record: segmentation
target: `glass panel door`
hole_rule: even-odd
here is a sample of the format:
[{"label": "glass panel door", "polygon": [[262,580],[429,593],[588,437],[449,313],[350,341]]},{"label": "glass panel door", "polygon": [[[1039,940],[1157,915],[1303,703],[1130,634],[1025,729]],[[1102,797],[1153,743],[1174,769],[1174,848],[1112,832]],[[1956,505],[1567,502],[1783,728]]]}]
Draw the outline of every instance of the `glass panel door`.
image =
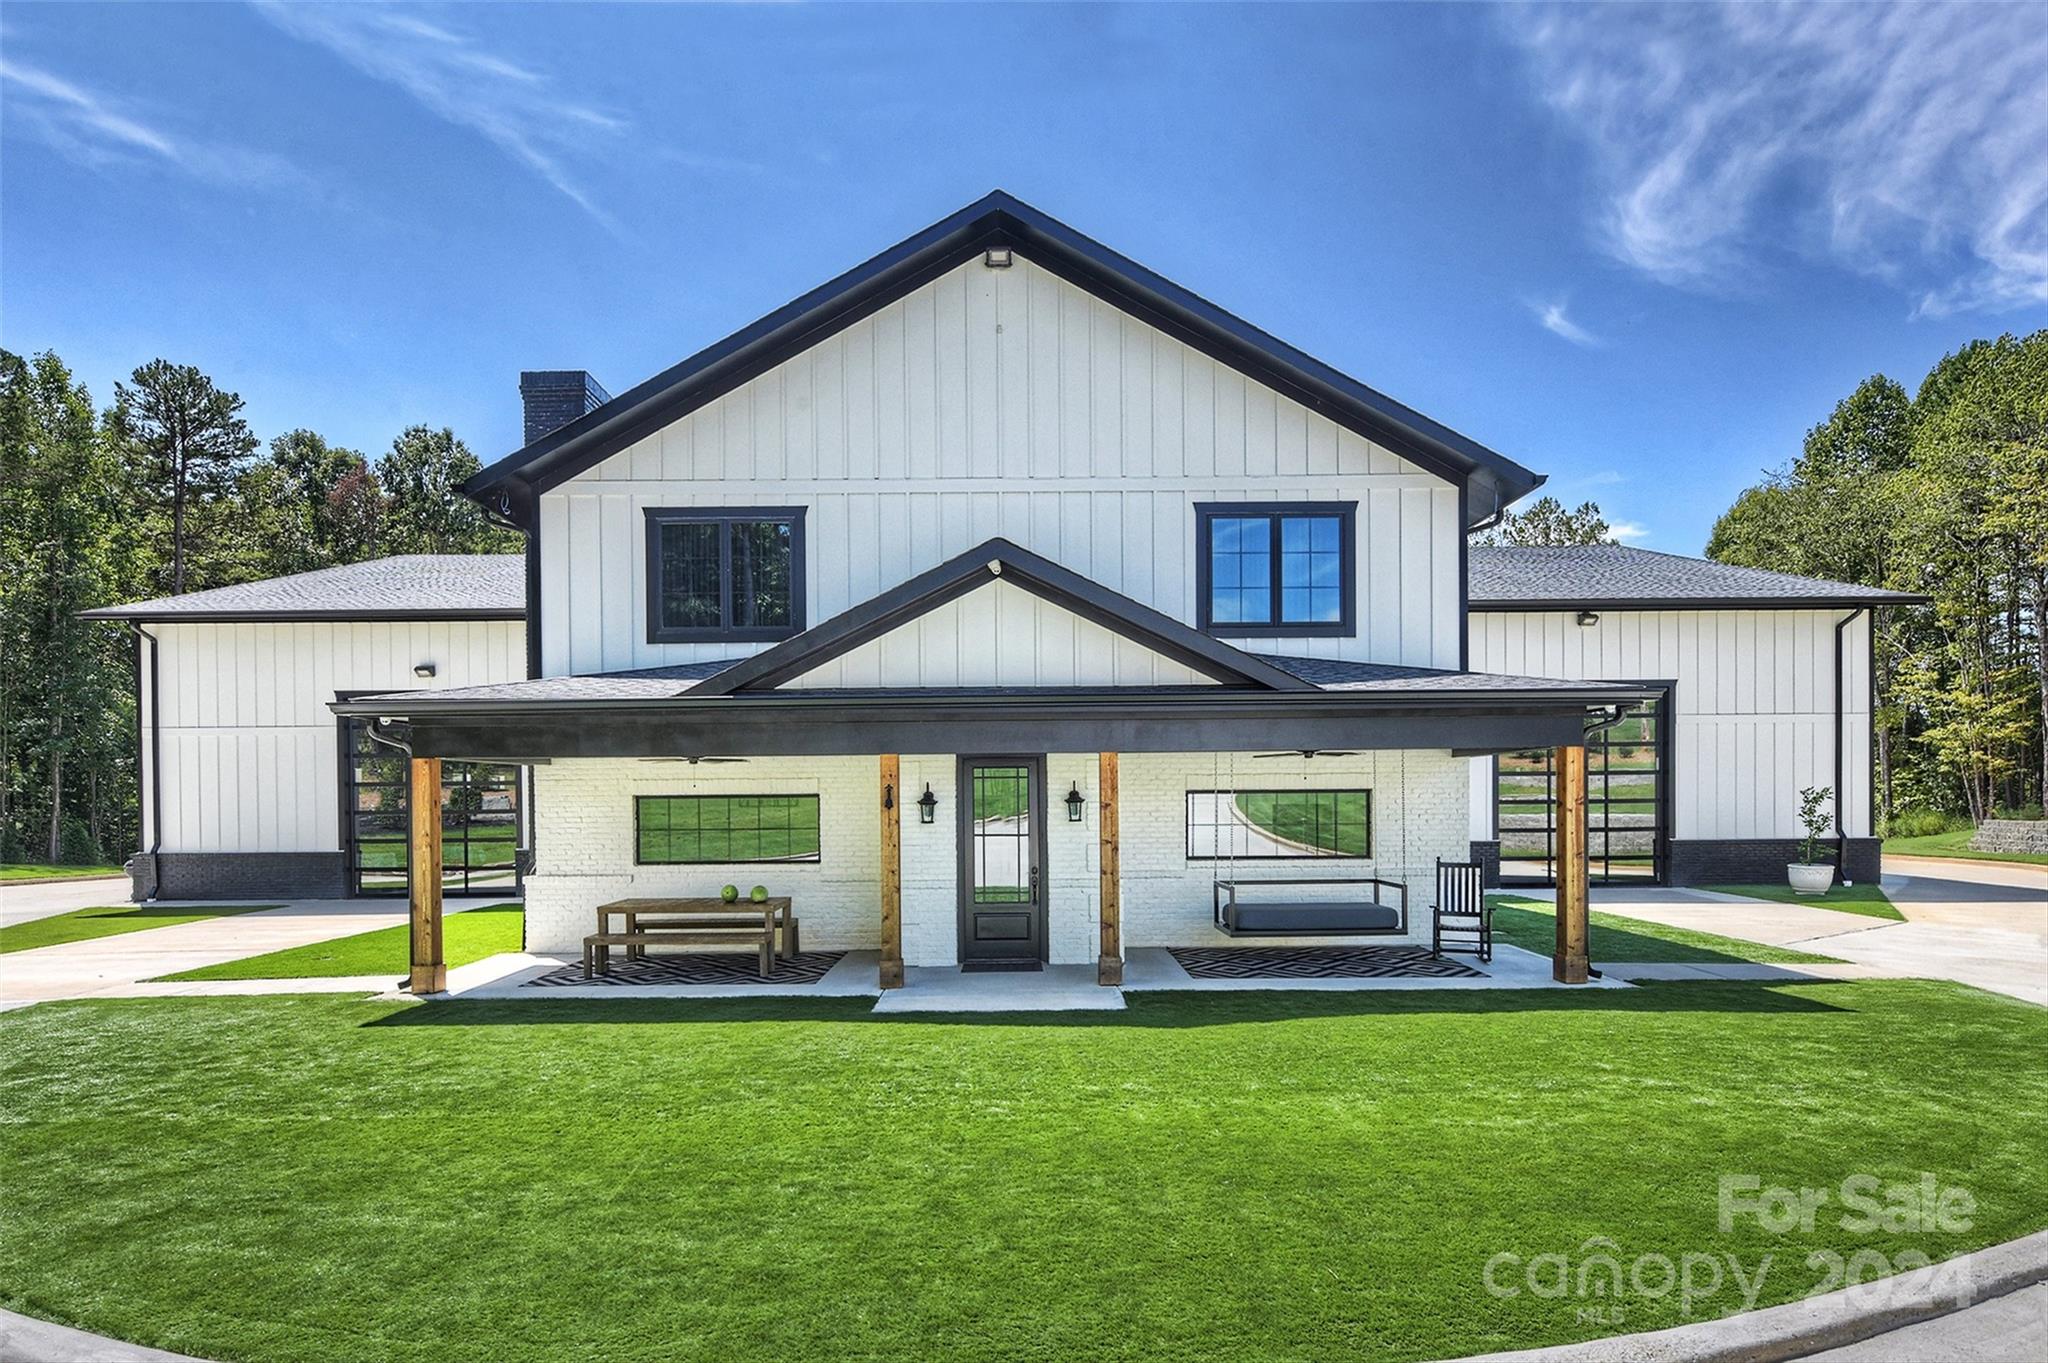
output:
[{"label": "glass panel door", "polygon": [[962,759],[961,788],[969,794],[962,807],[961,960],[1035,962],[1045,960],[1045,905],[1043,893],[1043,779],[1041,758]]},{"label": "glass panel door", "polygon": [[[352,893],[359,896],[403,896],[407,891],[410,852],[409,763],[404,753],[369,738],[366,721],[348,720],[343,727],[342,805],[344,812],[344,845]],[[443,845],[443,893],[447,895],[486,895],[516,893],[520,883],[518,860],[523,841],[520,771],[514,766],[446,761],[442,763]]]},{"label": "glass panel door", "polygon": [[[1588,736],[1588,858],[1591,883],[1663,883],[1669,833],[1667,697],[1629,709],[1618,723]],[[1500,869],[1503,885],[1552,885],[1556,878],[1558,781],[1552,749],[1501,755],[1497,768],[1496,825],[1500,846]]]}]

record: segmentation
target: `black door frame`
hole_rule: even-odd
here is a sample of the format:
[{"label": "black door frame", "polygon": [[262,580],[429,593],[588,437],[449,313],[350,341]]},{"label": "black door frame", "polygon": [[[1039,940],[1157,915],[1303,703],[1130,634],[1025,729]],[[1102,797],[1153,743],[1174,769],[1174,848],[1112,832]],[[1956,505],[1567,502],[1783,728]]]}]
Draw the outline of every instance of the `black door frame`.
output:
[{"label": "black door frame", "polygon": [[[956,790],[958,841],[956,864],[956,958],[961,962],[1036,959],[1040,964],[1049,962],[1049,876],[1047,872],[1045,754],[960,754],[956,759]],[[1030,849],[1035,886],[1031,909],[1035,916],[1036,948],[1033,956],[969,955],[973,880],[973,799],[972,772],[976,766],[1024,766],[1029,774],[1029,816],[1032,822]]]},{"label": "black door frame", "polygon": [[[356,754],[351,740],[353,727],[366,721],[342,717],[337,724],[339,847],[343,858],[344,892],[348,898],[403,898],[411,879],[411,846],[409,834],[401,840],[404,848],[403,881],[387,887],[365,887],[354,803],[358,787],[354,774]],[[513,879],[510,885],[472,885],[466,855],[460,881],[450,884],[444,867],[443,897],[523,897],[525,863],[531,849],[530,768],[506,763],[470,763],[447,759],[443,767],[462,770],[465,783],[469,778],[466,770],[481,766],[513,766],[517,791],[514,813]],[[337,701],[384,692],[336,691]],[[400,781],[393,790],[409,803],[408,782]]]},{"label": "black door frame", "polygon": [[[1626,684],[1660,689],[1662,694],[1651,702],[1655,707],[1657,765],[1654,774],[1657,780],[1650,877],[1616,876],[1611,873],[1611,856],[1588,859],[1600,863],[1597,871],[1589,867],[1589,883],[1599,886],[1662,886],[1670,884],[1670,846],[1675,834],[1675,776],[1678,744],[1676,726],[1678,686],[1675,679],[1635,679]],[[1555,886],[1556,799],[1553,788],[1548,800],[1545,863],[1551,873],[1542,877],[1501,875],[1503,888]],[[1490,803],[1493,819],[1493,836],[1497,844],[1503,843],[1500,759],[1496,755],[1491,761]],[[1608,833],[1604,826],[1589,829],[1589,836],[1598,835],[1603,853],[1609,850]],[[1555,773],[1546,765],[1547,788],[1554,787]],[[1589,805],[1606,806],[1606,799],[1589,800]],[[1503,847],[1501,860],[1508,860]]]}]

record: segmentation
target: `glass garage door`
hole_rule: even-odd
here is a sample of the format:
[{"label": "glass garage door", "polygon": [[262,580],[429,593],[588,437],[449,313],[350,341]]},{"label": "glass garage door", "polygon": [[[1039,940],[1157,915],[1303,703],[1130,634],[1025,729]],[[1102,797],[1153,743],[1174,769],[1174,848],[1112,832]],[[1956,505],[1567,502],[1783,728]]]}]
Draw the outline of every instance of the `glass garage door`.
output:
[{"label": "glass garage door", "polygon": [[[1630,709],[1619,722],[1588,737],[1588,850],[1590,879],[1594,884],[1664,883],[1669,832],[1667,697]],[[1556,880],[1558,775],[1554,767],[1554,749],[1503,755],[1497,761],[1496,827],[1500,843],[1500,872],[1503,885],[1554,885]]]},{"label": "glass garage door", "polygon": [[[443,763],[443,894],[448,895],[492,895],[516,892],[520,881],[518,859],[523,840],[520,775],[518,767],[449,761]],[[370,740],[364,720],[344,722],[343,810],[344,838],[352,894],[366,896],[406,894],[409,856],[409,780],[406,754]]]}]

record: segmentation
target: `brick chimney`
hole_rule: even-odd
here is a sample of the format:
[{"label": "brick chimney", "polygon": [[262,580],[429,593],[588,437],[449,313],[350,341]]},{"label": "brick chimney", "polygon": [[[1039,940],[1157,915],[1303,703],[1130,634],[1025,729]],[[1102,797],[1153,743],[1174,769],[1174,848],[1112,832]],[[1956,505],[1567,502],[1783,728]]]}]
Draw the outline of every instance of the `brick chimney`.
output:
[{"label": "brick chimney", "polygon": [[580,370],[523,371],[519,377],[524,416],[524,442],[529,445],[552,433],[609,400],[611,396],[588,372]]}]

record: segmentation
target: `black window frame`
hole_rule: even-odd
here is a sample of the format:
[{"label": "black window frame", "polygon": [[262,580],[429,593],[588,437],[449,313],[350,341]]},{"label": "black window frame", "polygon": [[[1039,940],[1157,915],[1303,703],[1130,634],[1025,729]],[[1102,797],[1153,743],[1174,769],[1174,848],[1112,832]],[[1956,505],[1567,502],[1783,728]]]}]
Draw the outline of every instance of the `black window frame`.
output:
[{"label": "black window frame", "polygon": [[[1189,862],[1298,862],[1369,861],[1374,859],[1376,840],[1374,826],[1374,788],[1370,786],[1345,786],[1341,787],[1304,787],[1216,789],[1189,789],[1184,792],[1183,811],[1185,859]],[[1229,795],[1234,799],[1248,795],[1353,795],[1361,795],[1364,827],[1364,850],[1359,853],[1338,851],[1289,854],[1230,853],[1200,854],[1195,849],[1191,802],[1197,796]]]},{"label": "black window frame", "polygon": [[[1357,632],[1356,601],[1357,586],[1356,501],[1196,503],[1196,566],[1197,628],[1215,637],[1355,637]],[[1270,623],[1218,622],[1213,619],[1212,578],[1212,524],[1218,518],[1267,518],[1271,536],[1270,562],[1272,607],[1275,619]],[[1335,518],[1339,520],[1340,578],[1340,620],[1333,622],[1286,622],[1278,618],[1283,608],[1281,523],[1285,518],[1308,516]]]},{"label": "black window frame", "polygon": [[[807,619],[805,506],[763,506],[745,507],[645,507],[645,549],[644,560],[647,640],[650,644],[713,641],[756,642],[784,640],[804,631]],[[733,612],[731,526],[737,523],[786,522],[790,528],[791,562],[790,624],[784,625],[735,627],[730,624]],[[672,524],[719,524],[720,625],[712,626],[672,626],[662,623],[661,544],[663,528]]]},{"label": "black window frame", "polygon": [[[822,864],[823,836],[822,797],[816,792],[697,791],[634,795],[634,864],[650,866],[691,866],[762,865],[813,866]],[[775,800],[810,800],[818,810],[818,851],[801,857],[757,857],[716,860],[646,860],[643,856],[643,813],[647,800],[734,800],[738,799]]]}]

